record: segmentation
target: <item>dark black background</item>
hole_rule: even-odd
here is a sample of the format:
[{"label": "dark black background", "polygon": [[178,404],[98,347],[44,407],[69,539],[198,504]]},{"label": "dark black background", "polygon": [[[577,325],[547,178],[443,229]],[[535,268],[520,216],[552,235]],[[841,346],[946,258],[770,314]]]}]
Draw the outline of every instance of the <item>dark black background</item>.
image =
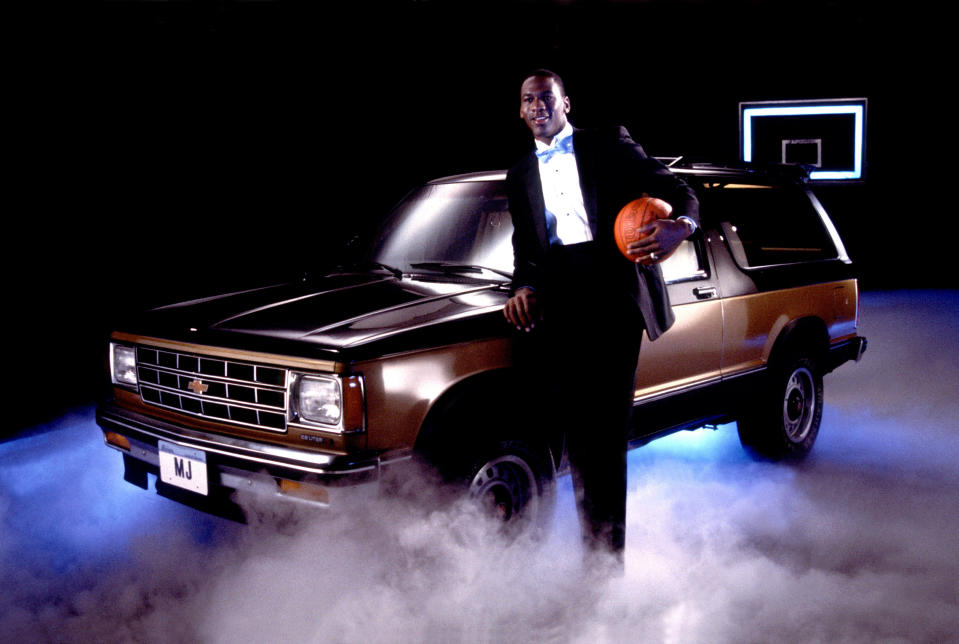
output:
[{"label": "dark black background", "polygon": [[565,76],[575,125],[625,124],[650,154],[738,158],[738,103],[749,100],[868,97],[867,180],[854,185],[824,186],[821,191],[868,288],[952,287],[952,278],[937,268],[952,223],[931,193],[952,182],[936,164],[949,124],[934,77],[939,16],[889,5],[828,1],[499,2],[398,0],[390,3],[180,2],[169,1],[80,3],[68,7],[32,6],[11,49],[14,74],[13,156],[6,229],[7,318],[13,322],[12,356],[19,367],[8,390],[21,402],[14,426],[38,422],[94,395],[103,332],[122,311],[323,266],[334,260],[352,234],[366,230],[415,184],[437,176],[509,166],[529,143],[518,115],[517,91],[525,70],[546,65]]}]

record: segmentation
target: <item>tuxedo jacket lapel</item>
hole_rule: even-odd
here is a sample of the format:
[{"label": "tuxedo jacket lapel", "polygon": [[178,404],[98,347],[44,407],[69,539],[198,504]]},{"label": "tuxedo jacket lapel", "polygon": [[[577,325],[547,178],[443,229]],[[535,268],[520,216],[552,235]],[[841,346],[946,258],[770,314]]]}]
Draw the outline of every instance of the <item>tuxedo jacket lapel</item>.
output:
[{"label": "tuxedo jacket lapel", "polygon": [[588,137],[584,136],[581,130],[574,129],[573,140],[573,145],[579,176],[582,195],[593,239],[598,239],[598,216],[597,211],[595,165],[592,161],[592,149]]},{"label": "tuxedo jacket lapel", "polygon": [[543,250],[547,249],[549,245],[548,233],[546,228],[545,205],[539,171],[538,162],[535,155],[531,152],[525,160],[523,172],[531,210],[532,220],[536,229],[538,239]]}]

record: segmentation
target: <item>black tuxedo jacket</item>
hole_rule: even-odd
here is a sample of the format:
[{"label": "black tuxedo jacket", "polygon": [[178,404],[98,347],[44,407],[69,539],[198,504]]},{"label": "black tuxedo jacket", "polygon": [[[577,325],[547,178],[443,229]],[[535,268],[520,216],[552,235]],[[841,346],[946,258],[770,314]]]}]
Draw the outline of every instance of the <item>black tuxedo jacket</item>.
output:
[{"label": "black tuxedo jacket", "polygon": [[[622,289],[635,299],[643,316],[649,338],[655,339],[671,326],[674,320],[661,270],[657,264],[648,267],[629,261],[618,251],[613,234],[614,221],[620,209],[629,202],[646,194],[663,199],[673,206],[672,218],[687,216],[699,224],[698,203],[693,189],[658,161],[647,156],[641,146],[633,141],[624,127],[592,130],[574,130],[573,143],[585,206],[594,240],[599,244],[604,263],[602,270],[614,288]],[[537,160],[532,150],[507,175],[509,206],[513,221],[514,274],[513,287],[529,286],[535,288],[541,298],[549,298],[550,269],[544,204]]]}]

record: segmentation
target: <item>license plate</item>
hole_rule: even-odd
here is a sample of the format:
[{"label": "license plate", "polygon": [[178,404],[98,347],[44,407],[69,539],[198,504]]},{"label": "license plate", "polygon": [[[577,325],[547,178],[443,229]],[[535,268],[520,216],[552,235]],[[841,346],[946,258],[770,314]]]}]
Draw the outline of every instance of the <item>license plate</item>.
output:
[{"label": "license plate", "polygon": [[203,451],[184,447],[159,440],[158,447],[160,477],[163,482],[204,495],[208,495],[208,484],[206,455]]}]

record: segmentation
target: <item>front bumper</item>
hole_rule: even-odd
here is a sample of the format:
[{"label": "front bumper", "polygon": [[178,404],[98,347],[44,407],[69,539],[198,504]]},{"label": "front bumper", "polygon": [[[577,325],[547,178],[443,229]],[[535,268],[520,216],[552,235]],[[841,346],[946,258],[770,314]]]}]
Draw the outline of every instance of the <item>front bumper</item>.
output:
[{"label": "front bumper", "polygon": [[[159,474],[158,440],[206,453],[210,488],[220,491],[241,490],[260,495],[276,495],[322,507],[345,504],[347,499],[377,491],[384,469],[412,458],[408,449],[388,453],[351,455],[318,453],[187,430],[172,423],[123,408],[113,403],[104,403],[97,408],[96,421],[104,432],[106,445],[124,454],[125,480],[142,487],[147,488],[146,473]],[[129,444],[129,448],[120,445],[110,434],[123,436]]]}]

